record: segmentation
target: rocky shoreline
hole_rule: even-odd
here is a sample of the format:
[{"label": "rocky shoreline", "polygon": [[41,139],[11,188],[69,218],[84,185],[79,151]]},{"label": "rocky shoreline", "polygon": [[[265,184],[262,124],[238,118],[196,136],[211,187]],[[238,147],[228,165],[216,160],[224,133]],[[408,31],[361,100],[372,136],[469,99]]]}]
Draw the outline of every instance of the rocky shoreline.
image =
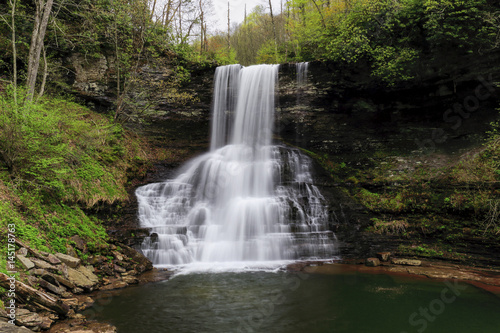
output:
[{"label": "rocky shoreline", "polygon": [[493,293],[500,297],[500,269],[490,268],[481,268],[452,263],[440,260],[424,260],[408,258],[391,258],[390,253],[382,260],[382,254],[377,258],[355,259],[341,260],[337,262],[298,262],[288,266],[287,270],[291,272],[301,272],[313,274],[350,274],[354,273],[371,274],[384,274],[418,279],[453,280],[470,284]]},{"label": "rocky shoreline", "polygon": [[[172,273],[168,271],[154,268],[149,260],[134,249],[117,241],[112,241],[105,255],[89,255],[83,260],[77,256],[73,248],[68,248],[68,254],[57,253],[51,254],[34,250],[22,243],[18,243],[19,248],[16,255],[24,270],[17,275],[15,280],[16,306],[14,316],[4,310],[0,311],[0,332],[11,333],[23,333],[45,331],[51,333],[117,333],[116,327],[107,323],[101,323],[94,320],[95,314],[115,295],[122,289],[130,286],[160,281],[168,279]],[[313,261],[296,262],[287,266],[287,271],[293,273],[300,272],[310,274],[382,274],[419,279],[451,280],[470,284],[500,296],[500,269],[471,267],[443,261],[393,257],[390,252],[379,252],[376,257],[363,259],[348,259],[335,262]],[[0,285],[8,290],[11,282],[3,272],[0,278]],[[86,251],[85,244],[76,237],[72,237],[76,248],[82,251]],[[15,326],[11,324],[14,317]]]},{"label": "rocky shoreline", "polygon": [[[0,332],[30,332],[47,331],[52,333],[83,332],[89,333],[93,332],[106,333],[116,332],[116,328],[108,324],[98,323],[92,320],[91,311],[100,295],[129,286],[156,281],[168,278],[169,272],[154,269],[151,261],[131,247],[117,241],[111,241],[108,247],[101,249],[101,254],[89,254],[83,240],[74,235],[71,239],[76,247],[68,247],[67,254],[59,253],[51,254],[35,250],[16,240],[19,248],[16,252],[16,259],[23,269],[12,275],[0,274],[0,286],[10,292],[12,308],[6,302],[6,310],[0,310]],[[76,250],[83,254],[84,261],[78,256]]]}]

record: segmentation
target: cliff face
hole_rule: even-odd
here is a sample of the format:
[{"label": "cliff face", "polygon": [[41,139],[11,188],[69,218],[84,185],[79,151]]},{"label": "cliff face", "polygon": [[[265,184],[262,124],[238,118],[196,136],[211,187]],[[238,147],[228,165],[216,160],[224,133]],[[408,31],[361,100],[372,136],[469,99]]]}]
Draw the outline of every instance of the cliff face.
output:
[{"label": "cliff face", "polygon": [[[331,227],[338,235],[341,255],[356,257],[371,255],[378,251],[389,250],[398,254],[432,257],[496,265],[500,264],[498,240],[493,236],[479,236],[481,221],[488,208],[458,203],[457,198],[487,193],[485,203],[499,195],[495,184],[484,187],[476,181],[465,183],[447,175],[465,156],[480,152],[487,131],[491,128],[490,123],[498,118],[498,90],[494,82],[499,78],[498,55],[491,55],[471,60],[469,67],[460,69],[452,79],[435,68],[411,83],[388,87],[369,76],[363,68],[342,68],[332,63],[310,62],[305,83],[297,85],[296,64],[285,64],[280,67],[275,135],[277,140],[301,148],[315,160],[317,165],[317,182],[330,202]],[[157,145],[184,150],[183,159],[208,148],[210,110],[214,68],[191,71],[191,77],[180,89],[196,97],[188,103],[177,103],[167,98],[160,99],[155,108],[162,116],[153,117],[147,126],[142,126],[143,133],[156,139]],[[112,65],[103,60],[81,66],[76,57],[73,61],[77,73],[71,85],[89,101],[103,105],[111,103]],[[152,69],[145,66],[142,71],[154,80],[168,80],[170,68],[166,67]],[[177,164],[158,165],[159,174],[151,176],[150,182],[165,178]]]}]

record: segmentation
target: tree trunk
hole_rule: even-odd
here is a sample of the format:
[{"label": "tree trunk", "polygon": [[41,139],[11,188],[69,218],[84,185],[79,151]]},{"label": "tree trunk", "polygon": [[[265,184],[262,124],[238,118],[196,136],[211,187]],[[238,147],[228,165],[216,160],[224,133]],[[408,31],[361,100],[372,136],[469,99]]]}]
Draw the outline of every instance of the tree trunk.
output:
[{"label": "tree trunk", "polygon": [[231,47],[230,42],[230,3],[228,0],[228,7],[227,24],[227,39],[228,49],[229,51]]},{"label": "tree trunk", "polygon": [[153,19],[155,12],[157,0],[154,0],[151,11],[151,15],[150,20],[154,20]]},{"label": "tree trunk", "polygon": [[43,51],[44,69],[42,81],[39,92],[37,97],[37,101],[43,96],[46,83],[46,81],[48,74],[48,65],[46,55],[46,49],[47,48],[43,47]]},{"label": "tree trunk", "polygon": [[35,26],[33,30],[28,60],[27,83],[28,94],[27,95],[27,100],[32,100],[34,95],[36,81],[38,73],[40,58],[47,26],[53,3],[53,0],[47,0],[44,4],[44,0],[38,0],[35,18]]},{"label": "tree trunk", "polygon": [[17,0],[10,0],[11,10],[11,22],[12,38],[11,36],[12,41],[13,63],[13,78],[14,98],[14,103],[17,108],[17,56],[16,39],[15,18],[16,6]]},{"label": "tree trunk", "polygon": [[278,62],[276,58],[277,58],[277,40],[275,24],[271,0],[269,0],[270,13],[272,25],[274,39],[275,51],[275,57],[276,62]]},{"label": "tree trunk", "polygon": [[323,14],[319,6],[318,5],[315,0],[312,0],[313,3],[316,7],[318,11],[318,12],[320,15],[323,28],[326,28],[326,24],[324,19]]}]

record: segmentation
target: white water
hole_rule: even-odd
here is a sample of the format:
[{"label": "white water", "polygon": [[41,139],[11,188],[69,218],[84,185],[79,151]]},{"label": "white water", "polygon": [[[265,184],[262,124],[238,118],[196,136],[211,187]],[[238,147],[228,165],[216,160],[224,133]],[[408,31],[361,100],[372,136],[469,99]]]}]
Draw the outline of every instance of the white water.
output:
[{"label": "white water", "polygon": [[272,134],[278,65],[262,65],[243,68],[238,65],[218,67],[215,78],[211,146],[211,151],[193,160],[187,164],[177,178],[141,187],[136,190],[139,206],[139,218],[142,226],[151,228],[152,236],[144,241],[141,251],[157,265],[173,265],[222,263],[226,266],[267,266],[269,262],[278,262],[301,259],[331,258],[335,253],[334,234],[328,230],[328,210],[324,198],[312,181],[310,159],[301,154],[298,150],[272,144]]}]

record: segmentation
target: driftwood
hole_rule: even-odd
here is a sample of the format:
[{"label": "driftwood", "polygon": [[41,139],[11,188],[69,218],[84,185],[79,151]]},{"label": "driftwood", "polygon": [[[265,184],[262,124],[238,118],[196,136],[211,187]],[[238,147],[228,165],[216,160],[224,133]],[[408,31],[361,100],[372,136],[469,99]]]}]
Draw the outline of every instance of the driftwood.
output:
[{"label": "driftwood", "polygon": [[[52,311],[64,316],[66,316],[70,308],[59,299],[55,297],[49,295],[41,291],[35,289],[21,282],[16,280],[15,283],[15,298],[21,301],[35,305],[41,306]],[[9,276],[3,273],[0,273],[0,286],[8,290],[11,290],[11,284],[12,280],[9,280]]]}]

